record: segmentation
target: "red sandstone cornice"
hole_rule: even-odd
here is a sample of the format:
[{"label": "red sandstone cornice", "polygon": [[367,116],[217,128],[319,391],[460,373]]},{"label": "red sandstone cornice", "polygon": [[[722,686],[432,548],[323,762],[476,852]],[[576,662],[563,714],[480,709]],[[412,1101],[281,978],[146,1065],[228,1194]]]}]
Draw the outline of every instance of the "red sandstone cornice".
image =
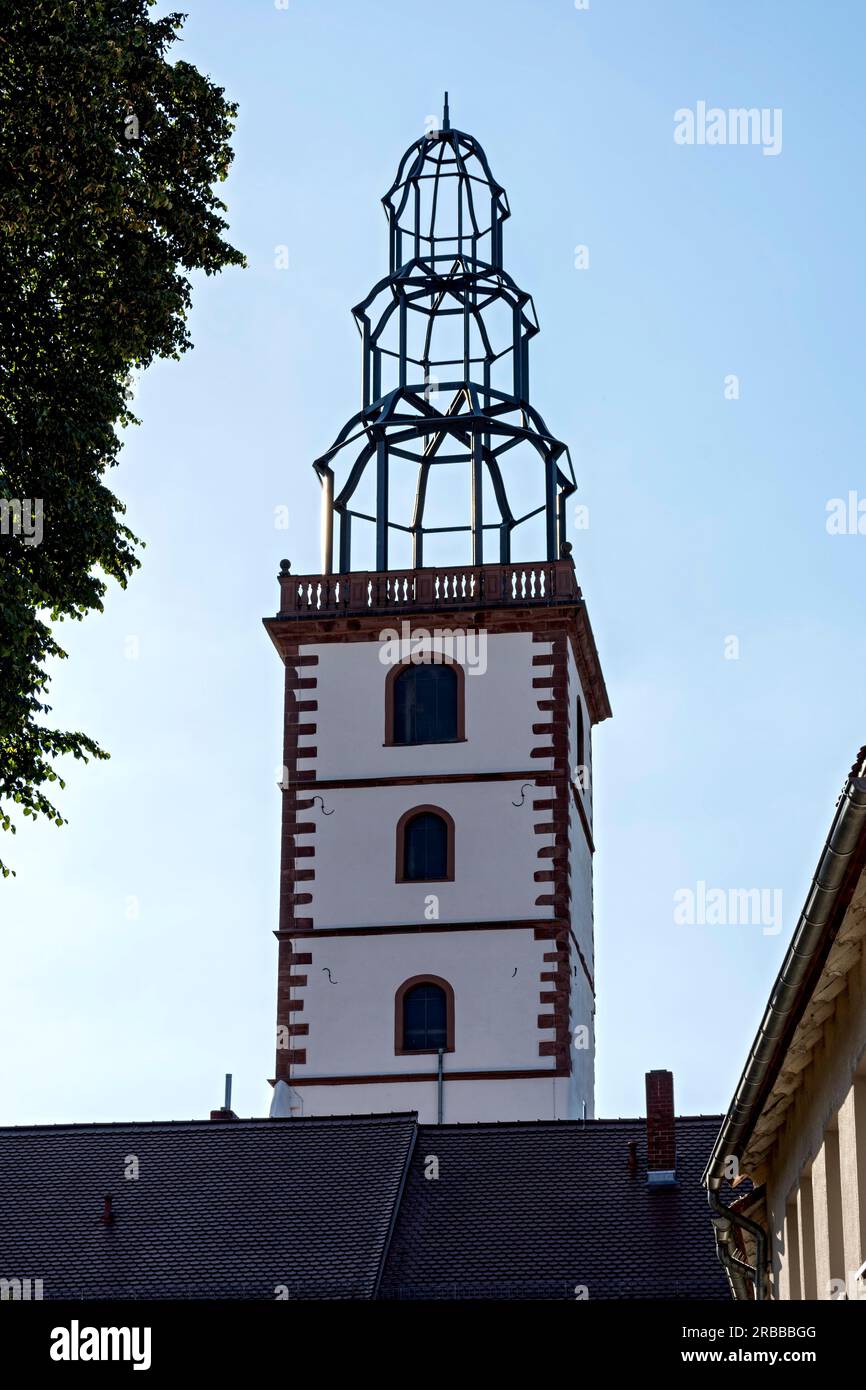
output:
[{"label": "red sandstone cornice", "polygon": [[593,724],[612,715],[592,629],[571,558],[536,563],[460,566],[350,573],[346,575],[280,575],[280,607],[276,617],[263,620],[266,629],[283,657],[286,641],[372,640],[378,637],[384,619],[399,623],[403,619],[419,621],[426,615],[435,615],[437,623],[467,623],[496,632],[529,628],[540,632],[549,620],[567,618]]}]

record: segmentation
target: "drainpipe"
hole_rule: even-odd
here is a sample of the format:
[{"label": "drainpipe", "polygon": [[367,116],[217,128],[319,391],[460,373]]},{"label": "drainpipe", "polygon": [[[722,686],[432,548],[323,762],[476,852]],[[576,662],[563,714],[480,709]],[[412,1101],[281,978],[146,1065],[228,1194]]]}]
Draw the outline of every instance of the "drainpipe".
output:
[{"label": "drainpipe", "polygon": [[[708,1202],[712,1211],[717,1253],[729,1276],[735,1297],[739,1301],[747,1301],[749,1296],[746,1278],[753,1282],[755,1301],[765,1301],[765,1282],[767,1263],[767,1237],[763,1228],[722,1202],[715,1187],[709,1187],[708,1192]],[[730,1252],[729,1247],[732,1224],[754,1236],[756,1247],[756,1260],[754,1267]]]},{"label": "drainpipe", "polygon": [[755,1278],[755,1271],[731,1251],[731,1239],[732,1223],[726,1215],[719,1213],[712,1216],[716,1242],[716,1251],[719,1259],[725,1269],[735,1301],[748,1301],[750,1297],[750,1286]]},{"label": "drainpipe", "polygon": [[441,1125],[443,1122],[444,1100],[444,1049],[440,1047],[438,1051],[437,1090],[437,1123]]}]

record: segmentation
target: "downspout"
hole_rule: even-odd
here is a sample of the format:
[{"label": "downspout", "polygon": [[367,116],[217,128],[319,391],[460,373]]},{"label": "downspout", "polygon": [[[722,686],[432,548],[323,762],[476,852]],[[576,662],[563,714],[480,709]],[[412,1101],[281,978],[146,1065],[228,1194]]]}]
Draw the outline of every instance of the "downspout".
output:
[{"label": "downspout", "polygon": [[444,1106],[444,1049],[440,1047],[438,1051],[437,1084],[437,1123],[441,1125],[443,1122]]},{"label": "downspout", "polygon": [[[755,1301],[764,1301],[766,1296],[767,1242],[766,1233],[762,1227],[723,1203],[719,1197],[717,1187],[708,1187],[708,1202],[714,1214],[713,1222],[718,1256],[727,1271],[736,1301],[747,1301],[749,1296],[746,1278],[752,1281]],[[730,1252],[730,1228],[732,1224],[752,1235],[756,1244],[756,1260],[754,1267]]]},{"label": "downspout", "polygon": [[732,1252],[730,1236],[732,1224],[726,1213],[712,1216],[717,1255],[726,1272],[730,1288],[735,1301],[748,1301],[750,1297],[750,1284],[754,1281],[755,1271]]},{"label": "downspout", "polygon": [[726,1250],[724,1222],[714,1220],[718,1254],[729,1273],[736,1297],[738,1281],[747,1269],[754,1283],[756,1301],[764,1298],[767,1263],[767,1233],[758,1224],[725,1206],[718,1195],[728,1157],[743,1155],[778,1070],[779,1061],[802,1014],[804,991],[812,984],[830,946],[826,933],[844,887],[848,884],[850,866],[866,829],[866,746],[860,750],[837,805],[835,816],[791,943],[773,987],[769,1003],[702,1180],[708,1191],[708,1202],[714,1214],[749,1232],[756,1240],[756,1266],[753,1270]]}]

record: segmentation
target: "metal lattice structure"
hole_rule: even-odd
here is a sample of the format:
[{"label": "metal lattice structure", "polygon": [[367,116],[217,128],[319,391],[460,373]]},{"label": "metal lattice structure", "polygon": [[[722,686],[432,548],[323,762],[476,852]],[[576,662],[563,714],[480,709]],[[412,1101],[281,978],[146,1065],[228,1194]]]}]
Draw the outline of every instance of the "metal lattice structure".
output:
[{"label": "metal lattice structure", "polygon": [[[353,570],[353,533],[360,523],[375,527],[375,568],[389,569],[389,544],[396,532],[411,539],[412,567],[429,564],[424,545],[432,536],[469,533],[472,565],[484,564],[484,533],[498,533],[497,560],[511,562],[513,541],[536,518],[543,519],[543,544],[548,561],[559,558],[565,539],[565,502],[576,486],[568,448],[551,434],[529,400],[529,342],[538,331],[532,299],[503,269],[503,224],[510,214],[505,191],[494,179],[482,148],[473,137],[450,127],[447,93],[442,125],[424,135],[403,155],[394,184],[382,200],[390,226],[390,271],[353,311],[362,339],[362,408],[346,425],[331,448],[313,464],[323,485],[323,571],[333,573],[334,517],[339,517],[338,573]],[[457,469],[465,475],[468,518],[461,524],[435,524],[430,515],[431,485],[446,474],[450,484]],[[453,513],[455,491],[449,486],[444,521]],[[364,488],[372,497],[370,510],[360,510]]]}]

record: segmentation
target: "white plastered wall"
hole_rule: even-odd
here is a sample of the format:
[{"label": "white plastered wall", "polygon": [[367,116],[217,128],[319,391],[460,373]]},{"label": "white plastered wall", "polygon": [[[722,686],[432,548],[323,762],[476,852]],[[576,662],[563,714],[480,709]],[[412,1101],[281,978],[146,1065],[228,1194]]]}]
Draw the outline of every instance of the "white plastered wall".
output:
[{"label": "white plastered wall", "polygon": [[[787,1113],[786,1120],[769,1160],[767,1178],[767,1212],[773,1239],[774,1283],[777,1297],[789,1297],[791,1284],[790,1253],[787,1249],[786,1206],[796,1201],[803,1174],[810,1173],[824,1146],[826,1131],[837,1129],[839,1112],[849,1097],[855,1078],[862,1078],[866,1064],[866,957],[862,954],[848,976],[846,988],[837,1001],[835,1012],[825,1025],[824,1036],[804,1073],[798,1096]],[[816,1252],[814,1276],[819,1301],[831,1298],[830,1278],[848,1285],[851,1272],[866,1255],[866,1248],[849,1239],[841,1261],[845,1268],[831,1269],[825,1252]],[[852,1178],[844,1167],[841,1194],[843,1226],[846,1234],[863,1226],[854,1209],[866,1202],[866,1196],[859,1177]],[[808,1277],[801,1258],[799,1274],[801,1291]],[[816,1222],[816,1237],[822,1233],[826,1222]]]},{"label": "white plastered wall", "polygon": [[[570,869],[572,932],[587,968],[594,981],[594,948],[592,855],[583,822],[575,800],[575,791],[592,832],[592,782],[590,716],[579,677],[573,649],[569,641],[568,648],[568,684],[570,743],[569,767],[574,788],[570,795],[569,818]],[[572,942],[571,1013],[571,1074],[568,1106],[571,1117],[581,1118],[585,1101],[587,1118],[594,1117],[595,1002],[592,988]],[[589,771],[589,785],[581,786],[577,781],[578,754],[576,705],[579,699],[583,705],[585,739],[584,762]],[[589,1048],[576,1046],[580,1026],[589,1028]]]},{"label": "white plastered wall", "polygon": [[[443,1082],[443,1123],[462,1123],[575,1118],[567,1114],[567,1077],[495,1080],[448,1081],[447,1070]],[[437,1120],[437,1084],[432,1080],[425,1082],[299,1087],[296,1094],[301,1097],[301,1115],[362,1114],[416,1111],[422,1124],[435,1124]],[[435,1139],[424,1153],[435,1155]]]},{"label": "white plastered wall", "polygon": [[569,760],[572,779],[577,780],[578,755],[576,707],[579,698],[583,707],[584,725],[584,762],[589,774],[588,785],[577,788],[591,829],[593,820],[592,791],[592,738],[590,714],[578,674],[573,648],[570,641],[568,647],[568,671],[570,734],[570,756]]},{"label": "white plastered wall", "polygon": [[[304,817],[316,823],[316,834],[298,837],[298,845],[314,847],[316,857],[299,861],[316,872],[302,887],[313,899],[303,910],[318,930],[339,928],[548,920],[551,908],[535,904],[548,888],[533,876],[548,864],[537,852],[553,843],[552,835],[534,833],[540,817],[531,804],[549,793],[526,783],[527,776],[551,771],[552,760],[530,756],[546,739],[531,727],[548,719],[537,705],[549,692],[532,684],[549,669],[532,661],[551,649],[527,633],[487,634],[486,645],[465,648],[479,663],[465,665],[466,741],[415,747],[385,747],[385,680],[391,665],[376,642],[303,644],[303,656],[316,655],[316,688],[298,697],[316,700],[315,734],[301,736],[301,749],[315,746],[316,782],[461,774],[520,773],[520,778],[399,785],[323,787]],[[554,1031],[538,1029],[538,1015],[552,1011],[540,1002],[549,940],[536,941],[530,929],[307,938],[300,947],[313,953],[313,965],[303,967],[309,984],[297,993],[305,1008],[294,1020],[310,1025],[302,1044],[309,1060],[292,1068],[297,1078],[432,1070],[436,1060],[394,1056],[394,994],[402,981],[416,974],[438,974],[449,980],[456,994],[457,1053],[446,1056],[446,1070],[553,1070],[553,1058],[540,1056],[538,1042],[553,1041]],[[447,1085],[446,1119],[571,1118],[593,1114],[594,1042],[586,1049],[572,1050],[572,1077],[456,1082]],[[396,825],[403,813],[421,804],[440,806],[455,823],[455,877],[453,883],[396,883]],[[345,1113],[434,1106],[435,1087],[422,1082],[300,1087],[307,1113]],[[582,825],[571,826],[574,932],[592,969],[591,859]],[[573,1022],[592,1022],[592,994],[579,963],[570,983]],[[568,660],[571,728],[579,684],[570,646]],[[460,647],[435,639],[426,646],[460,657]]]},{"label": "white plastered wall", "polygon": [[[433,920],[456,922],[539,919],[549,915],[549,910],[535,905],[539,890],[532,877],[539,866],[537,848],[553,839],[533,834],[537,815],[532,810],[532,788],[528,788],[520,806],[520,780],[330,789],[322,793],[324,807],[316,805],[309,814],[318,826],[314,835],[299,837],[298,844],[315,844],[315,880],[304,885],[313,896],[308,910],[317,929],[350,926],[421,924]],[[455,823],[454,882],[397,883],[396,828],[402,814],[419,805],[433,805],[446,811]]]},{"label": "white plastered wall", "polygon": [[[531,686],[537,672],[531,657],[540,650],[529,633],[487,634],[485,642],[465,649],[470,657],[477,651],[481,659],[473,664],[465,660],[466,742],[405,747],[385,746],[385,680],[392,666],[385,643],[358,642],[303,645],[303,655],[317,655],[316,734],[300,741],[317,747],[316,773],[319,780],[450,773],[543,770],[529,755],[539,740],[532,732],[539,692]],[[450,644],[441,640],[421,642],[419,651],[436,651],[460,657],[460,641]]]},{"label": "white plastered wall", "polygon": [[427,1054],[395,1055],[395,997],[400,985],[412,977],[431,974],[445,978],[455,991],[455,1050],[445,1058],[446,1070],[540,1069],[552,1061],[539,1056],[538,1043],[555,1035],[537,1027],[539,980],[548,943],[534,938],[532,928],[479,931],[453,931],[314,938],[303,942],[313,961],[303,969],[309,983],[298,995],[304,1000],[303,1019],[310,1031],[305,1040],[308,1063],[294,1067],[296,1077],[377,1074],[384,1072],[409,1073],[436,1069],[436,1057]]}]

